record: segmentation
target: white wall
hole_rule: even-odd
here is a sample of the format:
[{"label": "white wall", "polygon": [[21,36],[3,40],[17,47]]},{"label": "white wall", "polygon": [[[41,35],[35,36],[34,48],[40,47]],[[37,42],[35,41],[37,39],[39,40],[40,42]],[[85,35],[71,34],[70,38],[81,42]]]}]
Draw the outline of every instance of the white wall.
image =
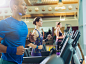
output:
[{"label": "white wall", "polygon": [[[65,24],[71,24],[73,26],[78,26],[78,21],[76,20],[72,20],[74,21],[61,21],[63,27],[65,27]],[[53,22],[43,22],[43,26],[41,27],[55,27],[56,26],[56,22],[55,21]],[[35,26],[35,24],[34,26],[32,22],[28,22],[26,23],[29,29],[30,28],[34,28]]]}]

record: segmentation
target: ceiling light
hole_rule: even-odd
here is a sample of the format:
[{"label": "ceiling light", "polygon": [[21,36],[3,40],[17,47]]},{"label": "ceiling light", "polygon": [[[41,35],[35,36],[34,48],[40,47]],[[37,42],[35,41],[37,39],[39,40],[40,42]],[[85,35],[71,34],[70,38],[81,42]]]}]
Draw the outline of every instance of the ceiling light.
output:
[{"label": "ceiling light", "polygon": [[78,6],[76,6],[76,10],[78,10]]},{"label": "ceiling light", "polygon": [[27,10],[30,12],[33,10],[30,8]]},{"label": "ceiling light", "polygon": [[42,8],[42,11],[45,11],[45,8]]},{"label": "ceiling light", "polygon": [[73,7],[71,5],[67,8],[70,10],[72,10]]},{"label": "ceiling light", "polygon": [[52,7],[49,7],[48,10],[51,11],[52,9]]},{"label": "ceiling light", "polygon": [[55,7],[55,11],[58,11],[59,7]]},{"label": "ceiling light", "polygon": [[62,10],[65,10],[67,8],[64,6],[63,5]]},{"label": "ceiling light", "polygon": [[35,9],[36,12],[40,10],[39,9],[37,6]]},{"label": "ceiling light", "polygon": [[60,14],[60,21],[65,21],[65,16],[62,17]]},{"label": "ceiling light", "polygon": [[60,21],[65,21],[65,17],[64,19],[60,19]]}]

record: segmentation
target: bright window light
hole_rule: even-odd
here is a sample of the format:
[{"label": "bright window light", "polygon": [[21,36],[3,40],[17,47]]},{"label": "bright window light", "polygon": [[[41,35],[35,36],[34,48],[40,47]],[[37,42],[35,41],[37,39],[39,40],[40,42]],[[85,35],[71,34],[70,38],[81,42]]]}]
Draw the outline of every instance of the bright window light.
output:
[{"label": "bright window light", "polygon": [[61,19],[59,20],[61,21],[65,21],[65,18]]},{"label": "bright window light", "polygon": [[60,16],[60,21],[65,21],[65,17]]},{"label": "bright window light", "polygon": [[0,0],[0,6],[4,6],[6,4],[6,0]]}]

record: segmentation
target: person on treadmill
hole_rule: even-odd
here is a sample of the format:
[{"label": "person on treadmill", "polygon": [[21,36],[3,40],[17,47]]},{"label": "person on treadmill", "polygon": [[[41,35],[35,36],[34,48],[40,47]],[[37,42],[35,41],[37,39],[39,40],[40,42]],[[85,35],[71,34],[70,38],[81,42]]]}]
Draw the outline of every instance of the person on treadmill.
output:
[{"label": "person on treadmill", "polygon": [[42,41],[45,42],[47,42],[51,37],[46,38],[48,39],[43,40],[43,36],[41,34],[40,27],[42,27],[43,21],[42,23],[42,18],[40,17],[36,17],[33,22],[34,26],[35,24],[35,29],[34,29],[32,34],[34,35],[34,40],[35,40],[34,44],[38,46],[34,47],[32,43],[29,44],[29,46],[33,47],[31,54],[33,56],[41,56],[41,51],[43,47],[43,45]]},{"label": "person on treadmill", "polygon": [[60,55],[60,50],[59,46],[61,43],[64,37],[64,35],[62,35],[62,33],[60,29],[62,26],[61,22],[57,22],[59,23],[56,23],[56,47],[57,53],[55,54]]},{"label": "person on treadmill", "polygon": [[[10,1],[10,5],[12,12],[12,16],[3,20],[0,21],[0,43],[1,41],[0,48],[0,53],[2,53],[2,56],[0,60],[0,64],[22,64],[24,54],[25,48],[24,50],[27,35],[28,33],[28,29],[26,23],[21,20],[23,15],[27,14],[26,13],[26,8],[27,10],[26,3],[25,4],[24,0],[12,0]],[[28,42],[34,42],[35,41],[33,37],[35,36],[31,35],[30,34],[31,38],[29,38]],[[34,47],[37,45],[33,45]]]},{"label": "person on treadmill", "polygon": [[[35,47],[37,48],[33,48],[31,54],[33,56],[41,56],[41,49],[43,48],[42,44],[43,38],[42,34],[41,36],[40,28],[42,25],[42,18],[40,17],[36,17],[33,22],[34,26],[35,24],[35,29],[34,29],[32,34],[34,35],[34,39],[37,40],[33,43],[38,46]],[[34,46],[31,46],[31,43],[30,46],[32,47]],[[40,46],[40,48],[37,47]]]}]

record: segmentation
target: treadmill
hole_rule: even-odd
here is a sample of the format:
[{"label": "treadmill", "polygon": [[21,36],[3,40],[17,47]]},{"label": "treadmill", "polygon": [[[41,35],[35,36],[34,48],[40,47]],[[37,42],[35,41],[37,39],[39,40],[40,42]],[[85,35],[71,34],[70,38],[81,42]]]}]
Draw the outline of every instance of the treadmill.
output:
[{"label": "treadmill", "polygon": [[[74,53],[75,49],[74,46],[77,45],[74,43],[77,42],[80,36],[80,32],[78,31],[75,32],[75,34],[74,34],[74,38],[72,38],[70,34],[67,35],[67,38],[65,39],[65,42],[62,48],[60,56],[58,58],[62,58],[63,59],[64,64],[70,64],[72,57],[74,58],[74,60],[77,60],[75,61],[75,64],[80,64],[79,60],[77,58],[76,52]],[[48,64],[49,61],[50,60],[49,57],[48,57],[40,63],[42,64],[44,62],[45,64]],[[60,63],[58,63],[58,60],[57,59],[54,59],[54,60],[52,59],[52,61],[51,64],[54,64],[52,62],[54,62],[56,60],[57,62],[55,62],[55,64],[61,64],[61,62]],[[76,35],[76,36],[75,36]],[[57,57],[57,56],[56,56]],[[46,59],[47,59],[47,60]],[[45,61],[46,60],[46,61]]]}]

